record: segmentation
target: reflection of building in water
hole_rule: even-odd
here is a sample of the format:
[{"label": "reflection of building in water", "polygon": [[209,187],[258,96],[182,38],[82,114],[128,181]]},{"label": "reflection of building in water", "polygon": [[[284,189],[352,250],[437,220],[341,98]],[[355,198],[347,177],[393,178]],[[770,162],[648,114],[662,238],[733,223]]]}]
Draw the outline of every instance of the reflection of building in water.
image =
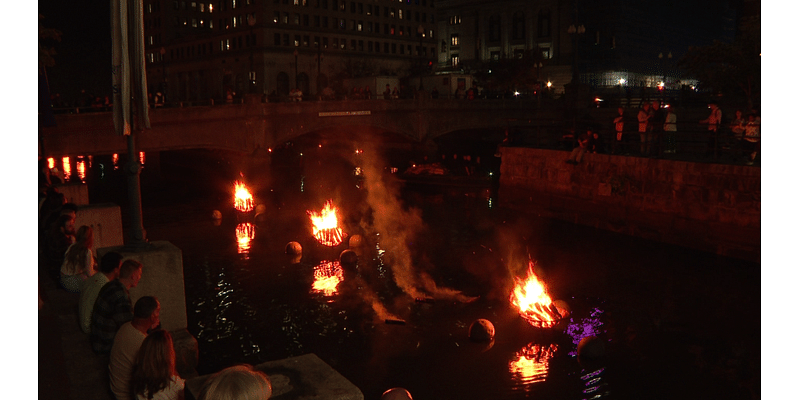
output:
[{"label": "reflection of building in water", "polygon": [[557,344],[543,345],[531,343],[515,354],[515,358],[509,362],[509,369],[513,378],[522,384],[526,384],[544,381],[548,376],[549,362],[558,348]]}]

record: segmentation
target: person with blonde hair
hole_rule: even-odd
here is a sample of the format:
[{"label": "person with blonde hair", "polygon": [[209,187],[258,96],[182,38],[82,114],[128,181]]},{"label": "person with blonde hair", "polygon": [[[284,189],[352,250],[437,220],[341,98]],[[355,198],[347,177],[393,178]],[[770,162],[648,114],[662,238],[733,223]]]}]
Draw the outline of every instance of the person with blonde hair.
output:
[{"label": "person with blonde hair", "polygon": [[263,372],[255,370],[250,365],[244,364],[226,368],[218,372],[206,381],[201,391],[199,398],[201,400],[266,400],[272,395],[272,388],[271,383],[267,375]]},{"label": "person with blonde hair", "polygon": [[158,330],[147,335],[137,353],[131,380],[131,389],[137,400],[180,400],[184,399],[185,380],[180,377],[176,371],[175,362],[175,353],[171,335],[166,330]]},{"label": "person with blonde hair", "polygon": [[84,225],[79,228],[76,235],[75,243],[71,244],[66,251],[60,272],[60,284],[66,290],[72,293],[79,293],[83,282],[95,274],[95,260],[92,252],[93,242],[93,231],[91,227]]}]

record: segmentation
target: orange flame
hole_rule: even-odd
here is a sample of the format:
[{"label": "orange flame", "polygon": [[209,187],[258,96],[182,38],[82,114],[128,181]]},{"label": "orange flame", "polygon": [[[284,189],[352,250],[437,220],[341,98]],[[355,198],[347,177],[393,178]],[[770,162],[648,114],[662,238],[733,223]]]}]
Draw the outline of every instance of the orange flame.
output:
[{"label": "orange flame", "polygon": [[517,358],[509,362],[509,370],[514,377],[526,383],[531,383],[543,381],[546,379],[549,367],[549,361],[553,356],[558,347],[555,343],[548,346],[536,344],[530,344],[515,354]]},{"label": "orange flame", "polygon": [[243,182],[239,181],[235,181],[234,185],[235,187],[235,200],[234,205],[235,209],[241,212],[249,212],[253,210],[254,206],[253,198],[249,191]]},{"label": "orange flame", "polygon": [[114,168],[114,170],[116,170],[120,167],[118,165],[119,159],[119,155],[116,153],[115,152],[112,156],[112,161]]},{"label": "orange flame", "polygon": [[333,205],[332,200],[328,200],[320,213],[312,211],[307,211],[313,225],[313,236],[322,244],[331,247],[341,244],[344,239],[344,233],[338,225],[337,208]]},{"label": "orange flame", "polygon": [[236,230],[236,235],[238,247],[238,253],[243,254],[249,253],[251,240],[253,240],[255,235],[255,229],[254,225],[248,222],[238,224]]},{"label": "orange flame", "polygon": [[139,154],[139,161],[141,165],[144,165],[145,163],[145,153],[144,151],[140,151]]},{"label": "orange flame", "polygon": [[48,164],[48,168],[51,170],[55,168],[55,160],[53,157],[49,157],[47,160]]},{"label": "orange flame", "polygon": [[338,285],[343,279],[343,270],[338,261],[322,261],[314,270],[314,281],[312,285],[312,292],[321,293],[327,296],[332,296],[338,292]]},{"label": "orange flame", "polygon": [[510,296],[510,302],[518,309],[521,316],[534,326],[546,328],[554,326],[562,318],[552,305],[552,301],[544,286],[538,279],[533,270],[533,261],[529,262],[528,277],[526,281],[515,277],[516,285]]}]

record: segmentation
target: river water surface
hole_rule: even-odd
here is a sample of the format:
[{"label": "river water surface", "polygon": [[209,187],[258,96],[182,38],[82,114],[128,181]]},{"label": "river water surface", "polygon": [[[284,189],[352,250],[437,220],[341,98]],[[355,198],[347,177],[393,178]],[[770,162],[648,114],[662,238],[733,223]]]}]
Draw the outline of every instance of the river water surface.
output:
[{"label": "river water surface", "polygon": [[[254,364],[313,352],[361,389],[366,399],[379,399],[382,392],[393,387],[406,387],[416,400],[471,399],[705,398],[756,399],[760,384],[760,265],[538,217],[508,212],[485,181],[462,185],[404,184],[387,170],[364,168],[367,178],[353,175],[353,159],[319,154],[301,161],[273,156],[273,166],[241,168],[235,157],[204,152],[161,153],[159,172],[145,162],[142,178],[143,217],[148,239],[169,241],[182,249],[189,331],[199,340],[201,375],[238,363]],[[525,277],[530,262],[552,298],[566,301],[572,314],[553,328],[541,329],[526,323],[508,301],[515,278]],[[124,180],[109,157],[95,157],[88,178],[91,202],[113,201],[122,205],[124,223],[128,221]],[[313,238],[307,210],[319,210],[329,198],[338,207],[344,233],[361,237],[361,246],[322,246]],[[266,212],[259,216],[233,210],[233,181],[245,180]],[[592,363],[578,362],[576,345],[587,336],[598,336],[607,356]],[[488,319],[497,330],[493,343],[476,343],[469,340],[469,324],[478,319]],[[338,270],[339,255],[349,247],[358,257],[358,267]],[[313,289],[320,275],[342,277],[335,290]],[[285,254],[285,246],[294,240],[304,247],[299,264]],[[211,219],[213,210],[221,211],[222,220]]]}]

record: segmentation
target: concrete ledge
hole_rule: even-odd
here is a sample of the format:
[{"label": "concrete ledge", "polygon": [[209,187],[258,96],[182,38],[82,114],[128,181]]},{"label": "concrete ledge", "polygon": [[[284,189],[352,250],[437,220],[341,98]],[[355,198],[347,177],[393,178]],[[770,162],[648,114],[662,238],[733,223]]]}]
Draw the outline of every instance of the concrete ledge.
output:
[{"label": "concrete ledge", "polygon": [[186,329],[188,324],[187,320],[182,255],[181,250],[169,242],[165,241],[156,241],[148,243],[147,247],[136,249],[123,246],[111,247],[97,249],[100,257],[108,251],[116,251],[123,255],[124,259],[135,259],[143,264],[142,278],[137,286],[129,291],[132,305],[141,297],[146,295],[155,296],[159,299],[161,306],[160,316],[162,328],[171,332]]},{"label": "concrete ledge", "polygon": [[65,183],[53,185],[59,192],[64,194],[67,201],[73,203],[77,205],[85,205],[89,204],[88,188],[86,184],[80,183]]},{"label": "concrete ledge", "polygon": [[[323,400],[364,400],[363,393],[354,385],[314,354],[308,354],[300,356],[268,362],[254,366],[255,369],[265,372],[269,377],[273,386],[273,394],[270,399]],[[186,380],[186,400],[196,400],[204,383],[212,375],[207,375]]]},{"label": "concrete ledge", "polygon": [[95,252],[99,249],[107,247],[123,246],[123,232],[120,207],[112,203],[99,203],[101,204],[83,205],[79,206],[75,224],[76,229],[83,225],[89,226],[93,229],[94,237],[94,244]]}]

